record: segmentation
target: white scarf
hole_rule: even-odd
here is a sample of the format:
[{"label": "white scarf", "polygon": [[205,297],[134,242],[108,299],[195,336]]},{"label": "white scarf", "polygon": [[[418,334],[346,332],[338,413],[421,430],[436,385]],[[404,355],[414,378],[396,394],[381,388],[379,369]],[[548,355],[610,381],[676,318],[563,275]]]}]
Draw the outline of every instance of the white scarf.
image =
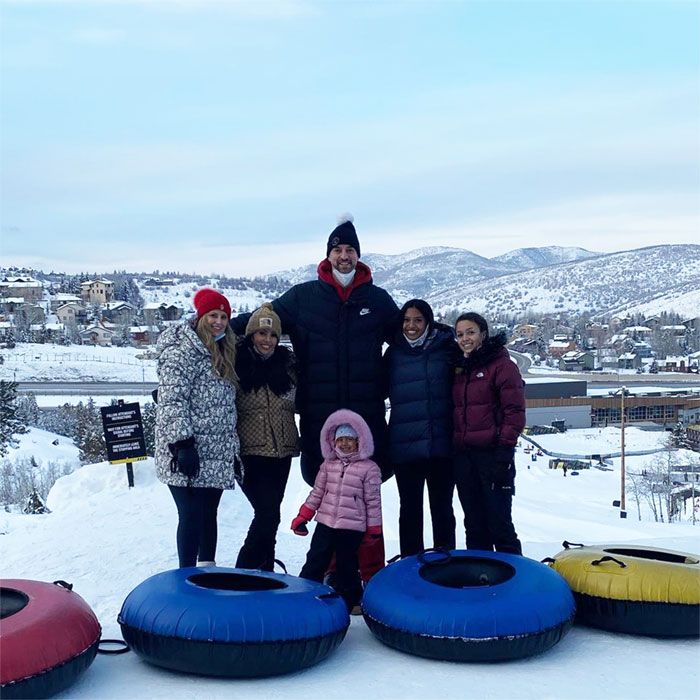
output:
[{"label": "white scarf", "polygon": [[344,288],[348,286],[352,283],[356,270],[354,269],[347,273],[342,273],[332,267],[332,272],[334,277],[339,283]]},{"label": "white scarf", "polygon": [[414,340],[410,340],[404,333],[404,337],[408,343],[411,348],[418,347],[422,346],[427,338],[428,332],[430,328],[428,325],[425,330],[421,336]]}]

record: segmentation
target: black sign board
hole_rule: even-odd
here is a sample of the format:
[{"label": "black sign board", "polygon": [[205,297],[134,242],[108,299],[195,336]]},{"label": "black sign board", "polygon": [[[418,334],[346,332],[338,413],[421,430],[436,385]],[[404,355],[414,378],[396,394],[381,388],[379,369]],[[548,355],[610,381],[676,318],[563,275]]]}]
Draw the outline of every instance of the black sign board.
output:
[{"label": "black sign board", "polygon": [[102,419],[108,459],[111,464],[117,464],[143,460],[147,458],[142,422],[139,403],[132,403],[126,404],[122,403],[118,405],[101,408]]}]

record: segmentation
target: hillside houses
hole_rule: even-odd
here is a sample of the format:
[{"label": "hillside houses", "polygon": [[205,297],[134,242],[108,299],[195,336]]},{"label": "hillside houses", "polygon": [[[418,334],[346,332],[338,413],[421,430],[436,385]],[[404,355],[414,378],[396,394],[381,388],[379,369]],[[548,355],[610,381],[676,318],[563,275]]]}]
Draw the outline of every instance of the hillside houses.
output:
[{"label": "hillside houses", "polygon": [[55,310],[55,314],[59,320],[61,322],[67,326],[75,325],[75,326],[87,324],[88,309],[79,302],[75,302],[71,301],[60,306]]},{"label": "hillside houses", "polygon": [[589,371],[595,369],[595,357],[592,352],[580,351],[569,351],[561,356],[559,360],[559,369],[563,371]]},{"label": "hillside houses", "polygon": [[160,322],[171,321],[177,321],[183,316],[183,309],[173,304],[160,303],[150,303],[143,306],[143,314],[144,322],[149,325],[155,325]]},{"label": "hillside houses", "polygon": [[80,296],[83,301],[92,304],[101,304],[111,302],[114,294],[114,285],[112,281],[103,279],[95,279],[97,280],[86,281],[81,283]]},{"label": "hillside houses", "polygon": [[591,371],[614,372],[697,372],[700,364],[700,317],[671,323],[668,318],[677,319],[668,313],[660,316],[643,318],[615,317],[601,321],[563,317],[544,316],[536,320],[511,324],[509,348],[517,352],[529,354],[536,365],[545,364],[567,372],[587,372]]},{"label": "hillside houses", "polygon": [[[240,310],[250,310],[263,300],[276,297],[286,288],[287,282],[281,279],[273,283],[263,280],[197,278],[166,273],[162,276],[133,275],[123,272],[89,278],[84,275],[38,274],[30,271],[13,269],[5,271],[0,283],[0,342],[22,341],[109,344],[152,345],[167,325],[180,322],[191,307],[192,295],[200,285],[219,285],[230,293],[232,306]],[[619,312],[611,316],[557,311],[553,312],[487,316],[493,332],[503,329],[510,339],[509,348],[532,356],[534,364],[545,364],[560,371],[575,372],[609,371],[616,372],[695,372],[700,362],[700,316],[690,318],[664,311],[648,315]]]},{"label": "hillside houses", "polygon": [[[508,347],[514,350],[532,355],[537,363],[545,363],[567,372],[587,371],[668,372],[697,372],[700,365],[700,319],[685,319],[680,323],[668,323],[664,317],[649,317],[642,320],[625,317],[613,317],[606,323],[590,321],[576,324],[566,320],[544,317],[538,323],[532,322],[516,324]],[[678,349],[684,349],[686,354],[678,353]]]},{"label": "hillside houses", "polygon": [[12,298],[16,299],[21,298],[26,303],[39,300],[43,298],[43,284],[30,276],[11,276],[0,280],[0,298]]},{"label": "hillside houses", "polygon": [[0,341],[7,344],[18,341],[42,343],[46,342],[106,345],[149,345],[154,343],[165,326],[182,318],[185,310],[175,304],[152,304],[143,310],[126,301],[114,298],[115,283],[109,279],[101,278],[81,282],[79,294],[55,291],[51,283],[40,281],[28,275],[5,276],[0,282]]}]

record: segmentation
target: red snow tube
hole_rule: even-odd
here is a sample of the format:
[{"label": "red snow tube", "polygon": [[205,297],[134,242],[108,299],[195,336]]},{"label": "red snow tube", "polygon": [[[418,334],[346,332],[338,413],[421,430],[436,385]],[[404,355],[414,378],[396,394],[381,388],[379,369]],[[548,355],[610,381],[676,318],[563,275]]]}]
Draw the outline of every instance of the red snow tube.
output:
[{"label": "red snow tube", "polygon": [[17,579],[3,579],[0,583],[0,694],[4,700],[11,698],[44,698],[56,694],[71,685],[94,660],[101,635],[101,628],[92,610],[82,598],[71,590],[72,586],[63,582],[50,583]]}]

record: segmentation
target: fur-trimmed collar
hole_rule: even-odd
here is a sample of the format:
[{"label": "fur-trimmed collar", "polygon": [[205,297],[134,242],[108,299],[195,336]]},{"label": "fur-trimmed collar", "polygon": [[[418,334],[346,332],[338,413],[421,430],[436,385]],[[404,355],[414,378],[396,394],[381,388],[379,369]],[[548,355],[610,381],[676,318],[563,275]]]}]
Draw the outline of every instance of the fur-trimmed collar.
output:
[{"label": "fur-trimmed collar", "polygon": [[318,279],[330,285],[335,289],[342,300],[346,302],[354,289],[363,284],[372,282],[372,276],[370,268],[359,260],[355,269],[355,274],[351,283],[346,287],[342,287],[332,273],[333,269],[329,260],[324,258],[319,264],[317,269]]},{"label": "fur-trimmed collar", "polygon": [[371,431],[364,419],[358,414],[347,409],[340,409],[331,414],[322,426],[320,439],[321,449],[324,459],[337,458],[335,450],[335,430],[341,425],[346,423],[352,426],[358,436],[358,452],[352,456],[351,461],[370,458],[374,452],[374,443]]},{"label": "fur-trimmed collar", "polygon": [[294,384],[289,372],[294,362],[294,357],[287,347],[278,345],[272,355],[267,360],[255,352],[252,342],[252,336],[248,336],[239,344],[236,359],[236,371],[239,377],[239,382],[241,390],[246,393],[258,390],[266,386],[277,396],[282,396],[288,392]]}]

